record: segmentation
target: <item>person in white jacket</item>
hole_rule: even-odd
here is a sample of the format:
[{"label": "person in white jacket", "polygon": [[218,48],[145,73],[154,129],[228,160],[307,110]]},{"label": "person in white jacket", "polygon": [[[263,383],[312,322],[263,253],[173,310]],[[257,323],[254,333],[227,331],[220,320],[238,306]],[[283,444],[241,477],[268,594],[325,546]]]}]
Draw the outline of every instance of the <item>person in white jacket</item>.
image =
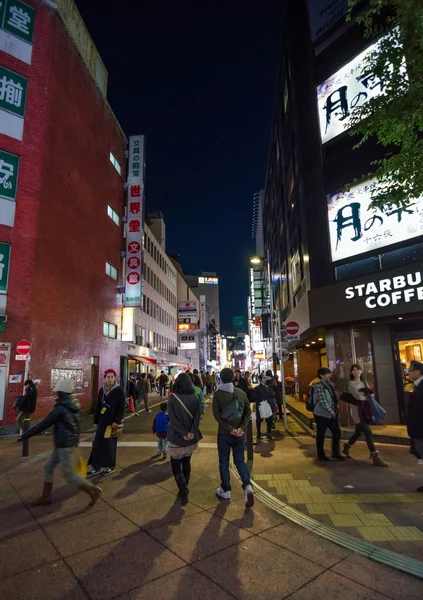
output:
[{"label": "person in white jacket", "polygon": [[[350,413],[355,425],[355,431],[348,443],[344,444],[342,452],[348,458],[352,458],[349,451],[362,434],[364,434],[370,453],[370,457],[373,461],[373,465],[385,467],[391,466],[381,459],[379,452],[375,448],[372,431],[369,423],[361,421],[359,407],[360,406],[350,405]],[[355,399],[363,402],[367,401],[367,397],[370,389],[363,377],[362,372],[358,364],[353,364],[350,370],[350,379],[348,391]]]}]

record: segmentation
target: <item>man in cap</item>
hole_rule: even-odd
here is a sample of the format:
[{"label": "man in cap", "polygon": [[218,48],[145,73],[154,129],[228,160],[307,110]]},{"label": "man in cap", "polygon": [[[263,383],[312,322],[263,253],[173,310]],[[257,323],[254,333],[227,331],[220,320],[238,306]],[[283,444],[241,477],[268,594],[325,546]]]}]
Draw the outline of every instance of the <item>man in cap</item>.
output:
[{"label": "man in cap", "polygon": [[[411,396],[407,409],[407,429],[411,442],[411,448],[410,452],[415,455],[418,459],[423,459],[423,363],[418,361],[411,361],[408,374],[414,385],[414,390]],[[423,486],[421,486],[415,491],[423,493]]]}]

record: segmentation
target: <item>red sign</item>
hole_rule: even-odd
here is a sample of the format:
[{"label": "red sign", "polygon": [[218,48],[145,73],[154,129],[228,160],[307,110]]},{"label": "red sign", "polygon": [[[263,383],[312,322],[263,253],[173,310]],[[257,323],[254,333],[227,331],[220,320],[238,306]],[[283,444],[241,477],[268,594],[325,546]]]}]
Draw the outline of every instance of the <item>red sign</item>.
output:
[{"label": "red sign", "polygon": [[287,323],[286,324],[286,330],[288,334],[293,335],[297,334],[299,330],[299,326],[298,323],[292,321]]},{"label": "red sign", "polygon": [[23,355],[27,355],[30,353],[31,347],[31,343],[27,340],[22,340],[17,344],[16,349],[17,353]]}]

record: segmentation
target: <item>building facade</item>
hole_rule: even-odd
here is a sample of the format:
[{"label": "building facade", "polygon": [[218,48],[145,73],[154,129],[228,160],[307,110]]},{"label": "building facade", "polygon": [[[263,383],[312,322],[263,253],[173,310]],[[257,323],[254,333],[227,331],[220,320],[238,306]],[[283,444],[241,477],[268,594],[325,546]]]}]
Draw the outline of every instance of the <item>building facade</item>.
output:
[{"label": "building facade", "polygon": [[197,298],[201,296],[205,296],[209,311],[210,320],[213,320],[218,332],[220,329],[220,313],[219,290],[219,281],[216,273],[212,272],[202,272],[201,276],[186,276],[186,279]]},{"label": "building facade", "polygon": [[[51,408],[55,399],[52,390],[58,379],[71,378],[75,383],[77,396],[83,409],[88,409],[96,399],[102,371],[106,368],[119,369],[120,344],[119,340],[122,304],[119,293],[122,240],[121,219],[123,207],[126,139],[106,99],[107,72],[73,2],[69,0],[52,2],[4,0],[0,9],[0,276],[0,426],[12,427],[16,416],[13,409],[14,398],[23,393],[23,382],[28,376],[38,382],[39,398],[35,417],[43,417]],[[23,340],[29,342],[27,360],[23,359],[16,345]]]},{"label": "building facade", "polygon": [[[284,44],[280,65],[278,97],[271,140],[263,214],[265,248],[270,254],[272,289],[276,308],[283,321],[298,323],[300,341],[291,345],[297,393],[302,399],[319,366],[328,366],[334,373],[334,380],[340,392],[347,388],[351,364],[359,363],[370,385],[376,389],[378,399],[387,411],[386,423],[403,423],[406,415],[405,379],[410,360],[423,356],[423,317],[421,309],[423,253],[420,199],[405,211],[395,207],[374,213],[368,210],[373,184],[372,176],[345,192],[345,186],[372,170],[371,162],[381,157],[381,149],[374,140],[369,140],[358,149],[352,149],[357,140],[348,135],[349,117],[355,106],[380,93],[384,83],[363,68],[363,59],[379,40],[365,39],[355,21],[345,22],[347,2],[297,0],[285,3]],[[349,417],[345,410],[342,419],[347,422]]]}]

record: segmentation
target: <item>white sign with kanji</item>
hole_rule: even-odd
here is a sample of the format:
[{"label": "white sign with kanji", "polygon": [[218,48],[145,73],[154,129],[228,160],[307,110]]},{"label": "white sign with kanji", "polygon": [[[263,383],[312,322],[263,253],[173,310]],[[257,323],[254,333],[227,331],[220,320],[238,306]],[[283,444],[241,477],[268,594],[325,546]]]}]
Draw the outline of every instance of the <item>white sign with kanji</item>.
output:
[{"label": "white sign with kanji", "polygon": [[0,50],[5,52],[28,64],[31,64],[35,20],[36,14],[35,9],[24,2],[20,0],[0,0]]},{"label": "white sign with kanji", "polygon": [[142,251],[143,217],[144,177],[145,138],[141,135],[129,137],[129,146],[128,181],[127,216],[126,254],[125,263],[125,307],[138,307],[142,306]]}]

